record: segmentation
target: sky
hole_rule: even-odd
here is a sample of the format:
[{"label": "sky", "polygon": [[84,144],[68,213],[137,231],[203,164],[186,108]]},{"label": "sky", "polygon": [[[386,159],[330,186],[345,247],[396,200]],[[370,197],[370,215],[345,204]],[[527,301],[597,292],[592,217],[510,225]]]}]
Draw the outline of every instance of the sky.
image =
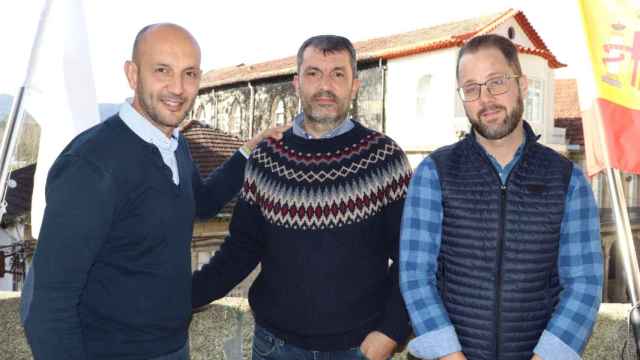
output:
[{"label": "sky", "polygon": [[[556,78],[578,78],[580,95],[593,93],[593,83],[577,0],[562,0],[553,2],[514,0],[454,0],[434,2],[401,0],[387,1],[370,0],[366,2],[338,0],[326,0],[318,2],[284,0],[261,1],[253,0],[216,1],[176,0],[85,0],[83,4],[90,46],[90,53],[98,102],[118,103],[131,95],[123,70],[124,61],[130,58],[132,42],[139,29],[150,23],[169,22],[180,24],[190,30],[202,47],[202,71],[241,64],[251,64],[293,55],[301,43],[310,36],[325,33],[344,35],[354,41],[395,34],[449,22],[506,11],[511,8],[522,10],[548,47],[567,68],[556,72]],[[26,78],[27,65],[44,0],[1,0],[0,8],[0,94],[15,94]]]}]

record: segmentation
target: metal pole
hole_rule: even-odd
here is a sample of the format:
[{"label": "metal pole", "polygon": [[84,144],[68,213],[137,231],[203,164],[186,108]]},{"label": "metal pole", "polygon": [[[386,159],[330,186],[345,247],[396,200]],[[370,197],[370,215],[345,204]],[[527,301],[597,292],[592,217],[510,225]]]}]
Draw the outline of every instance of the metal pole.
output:
[{"label": "metal pole", "polygon": [[13,103],[9,118],[8,118],[0,149],[0,222],[6,211],[6,202],[7,184],[9,180],[10,167],[18,140],[17,134],[20,128],[24,114],[24,110],[22,106],[22,101],[24,96],[25,88],[23,85],[20,89]]},{"label": "metal pole", "polygon": [[31,52],[27,69],[26,78],[24,84],[19,90],[14,102],[12,108],[0,148],[0,222],[6,210],[6,199],[7,185],[10,171],[9,168],[17,142],[17,133],[20,129],[21,122],[24,117],[24,110],[22,104],[26,89],[31,85],[32,69],[38,59],[40,42],[45,26],[50,7],[53,0],[46,0],[39,22]]},{"label": "metal pole", "polygon": [[632,305],[638,304],[638,289],[640,289],[638,282],[640,279],[639,275],[640,273],[632,234],[629,223],[628,213],[619,170],[608,168],[606,169],[608,186],[612,201],[612,206],[618,237],[617,246],[623,261],[623,265]]},{"label": "metal pole", "polygon": [[614,216],[618,238],[616,244],[618,250],[623,263],[625,278],[628,287],[632,305],[632,310],[629,320],[633,330],[636,352],[637,356],[640,358],[640,311],[637,307],[638,303],[638,289],[640,289],[640,272],[628,215],[628,211],[619,170],[613,169],[611,165],[599,104],[595,102],[595,119],[599,136],[600,144],[603,151],[609,191],[611,197]]}]

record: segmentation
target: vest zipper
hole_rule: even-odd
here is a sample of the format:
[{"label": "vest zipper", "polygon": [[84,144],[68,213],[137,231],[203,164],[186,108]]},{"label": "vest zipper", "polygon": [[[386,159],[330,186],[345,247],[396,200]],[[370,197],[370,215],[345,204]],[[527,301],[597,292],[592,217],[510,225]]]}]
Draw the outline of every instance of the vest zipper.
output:
[{"label": "vest zipper", "polygon": [[495,351],[496,355],[496,359],[500,359],[502,336],[502,318],[501,314],[502,296],[502,284],[503,280],[502,271],[504,247],[503,249],[504,241],[505,226],[507,191],[507,186],[503,184],[500,188],[501,194],[499,233],[496,252],[497,252],[497,266],[496,295],[496,347]]},{"label": "vest zipper", "polygon": [[507,188],[511,176],[521,164],[528,142],[525,138],[525,147],[520,159],[512,168],[507,177],[504,184],[497,170],[480,145],[476,143],[482,155],[481,156],[492,170],[500,184],[500,207],[499,230],[496,248],[497,258],[496,273],[497,279],[496,279],[495,328],[496,332],[495,359],[500,360],[501,353],[502,333],[502,317],[501,313],[502,297],[502,286],[503,280],[502,271],[504,251],[505,226],[506,218]]}]

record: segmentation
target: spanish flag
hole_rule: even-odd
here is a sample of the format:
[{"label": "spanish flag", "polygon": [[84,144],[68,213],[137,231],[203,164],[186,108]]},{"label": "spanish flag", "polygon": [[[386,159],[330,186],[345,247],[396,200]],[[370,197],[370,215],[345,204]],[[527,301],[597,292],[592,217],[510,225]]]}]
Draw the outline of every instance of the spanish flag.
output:
[{"label": "spanish flag", "polygon": [[[604,156],[608,155],[611,167],[627,172],[640,174],[640,1],[630,0],[579,0],[582,13],[584,27],[596,83],[597,96],[595,113],[584,117],[583,127],[585,132],[585,137],[587,156],[587,172],[592,175],[604,168]],[[594,136],[598,130],[597,123],[601,118],[602,124],[599,131],[603,131],[607,151],[600,152],[601,148],[597,144],[599,139]]]}]

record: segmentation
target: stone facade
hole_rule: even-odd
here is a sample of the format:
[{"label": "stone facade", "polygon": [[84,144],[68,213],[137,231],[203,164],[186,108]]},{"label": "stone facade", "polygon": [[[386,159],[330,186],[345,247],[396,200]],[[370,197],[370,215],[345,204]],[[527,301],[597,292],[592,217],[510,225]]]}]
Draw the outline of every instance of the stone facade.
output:
[{"label": "stone facade", "polygon": [[384,115],[384,97],[383,93],[384,81],[384,76],[383,67],[380,67],[376,64],[368,67],[361,66],[358,75],[361,82],[361,87],[355,100],[352,113],[364,126],[383,132],[385,128]]},{"label": "stone facade", "polygon": [[189,118],[198,120],[208,124],[214,128],[238,137],[242,139],[248,139],[260,131],[276,124],[277,119],[282,122],[290,122],[298,111],[298,99],[291,81],[293,77],[282,77],[254,84],[244,83],[239,83],[217,88],[211,88],[201,89]]},{"label": "stone facade", "polygon": [[[198,120],[208,124],[214,128],[239,137],[243,139],[248,139],[260,131],[279,123],[290,122],[299,111],[299,104],[298,97],[292,84],[293,76],[282,76],[284,77],[271,78],[252,83],[239,83],[213,88],[201,88],[194,107],[188,118]],[[362,83],[360,90],[352,106],[352,114],[366,126],[380,131],[384,131],[383,100],[383,73],[381,68],[376,64],[359,70],[358,75]]]}]

